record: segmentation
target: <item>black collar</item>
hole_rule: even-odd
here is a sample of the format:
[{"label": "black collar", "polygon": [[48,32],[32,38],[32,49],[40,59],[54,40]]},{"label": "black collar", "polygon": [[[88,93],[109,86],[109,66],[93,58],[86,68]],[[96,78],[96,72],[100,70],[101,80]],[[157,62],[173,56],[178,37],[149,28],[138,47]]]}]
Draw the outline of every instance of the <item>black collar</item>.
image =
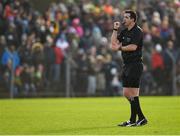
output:
[{"label": "black collar", "polygon": [[138,26],[137,25],[135,22],[135,24],[130,30],[126,29],[129,31],[131,31]]}]

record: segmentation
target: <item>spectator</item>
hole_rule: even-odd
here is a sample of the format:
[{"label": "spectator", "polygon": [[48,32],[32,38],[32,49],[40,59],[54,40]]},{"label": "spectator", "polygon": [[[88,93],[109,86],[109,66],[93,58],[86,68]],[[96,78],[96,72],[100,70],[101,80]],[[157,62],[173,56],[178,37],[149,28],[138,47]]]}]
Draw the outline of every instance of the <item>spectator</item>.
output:
[{"label": "spectator", "polygon": [[76,60],[77,66],[77,79],[76,90],[84,94],[84,93],[88,91],[86,91],[87,89],[87,83],[88,79],[87,81],[88,73],[87,75],[88,69],[87,56],[83,49],[80,49],[77,56]]},{"label": "spectator", "polygon": [[16,50],[15,51],[15,46],[14,45],[10,45],[9,47],[5,49],[3,54],[2,57],[2,63],[10,72],[13,68],[14,71],[17,67],[18,65],[19,67],[20,61],[19,56]]},{"label": "spectator", "polygon": [[164,83],[163,81],[164,75],[163,77],[164,71],[164,62],[162,54],[162,46],[159,44],[158,43],[155,47],[154,51],[153,49],[152,58],[152,73],[156,83],[158,89],[156,90],[160,92],[158,92],[159,94],[162,90],[163,84]]},{"label": "spectator", "polygon": [[[9,47],[5,49],[3,54],[2,57],[2,64],[5,70],[4,73],[4,80],[7,88],[10,89],[9,87],[10,87],[11,80],[14,78],[12,78],[14,75],[14,73],[16,69],[20,64],[20,59],[18,54],[16,50],[15,51],[15,47],[14,45],[10,45]],[[16,92],[13,87],[13,93],[16,94]]]},{"label": "spectator", "polygon": [[105,76],[105,72],[104,74],[105,70],[104,72],[105,59],[104,56],[100,55],[97,55],[96,59],[97,63],[96,67],[97,71],[96,77],[97,75],[96,80],[97,78],[97,84],[96,82],[97,86],[97,91],[101,93],[100,94],[106,95],[105,94],[105,83],[106,85]]},{"label": "spectator", "polygon": [[26,96],[31,95],[31,93],[32,91],[32,94],[36,94],[36,89],[35,82],[36,84],[35,79],[35,68],[36,67],[32,66],[25,65],[23,66],[24,68],[21,74],[22,87],[24,95]]},{"label": "spectator", "polygon": [[107,55],[106,58],[105,67],[104,65],[105,79],[106,83],[105,88],[105,95],[109,96],[110,94],[110,96],[114,95],[115,91],[114,93],[114,88],[112,88],[112,83],[114,76],[118,73],[116,73],[118,69],[118,66],[116,62],[111,59],[113,58],[109,55]]},{"label": "spectator", "polygon": [[96,74],[97,70],[96,65],[97,65],[96,58],[96,49],[97,48],[93,47],[91,49],[90,55],[88,57],[88,65],[87,63],[88,67],[88,84],[87,89],[87,93],[89,96],[93,95],[91,96],[95,95],[96,91],[96,81],[97,83]]},{"label": "spectator", "polygon": [[165,49],[164,56],[165,73],[165,75],[166,80],[163,82],[165,82],[164,85],[165,83],[165,88],[164,88],[166,96],[167,95],[172,95],[172,91],[170,91],[174,89],[173,86],[173,80],[175,79],[173,79],[175,75],[172,74],[174,74],[174,70],[176,66],[175,67],[176,61],[176,53],[174,49],[174,47],[173,40],[172,42],[171,40],[167,42],[167,48]]},{"label": "spectator", "polygon": [[53,40],[51,36],[47,36],[47,43],[45,44],[44,51],[44,55],[45,59],[44,64],[45,68],[44,66],[45,70],[45,85],[49,86],[51,81],[53,78],[53,66],[55,63],[55,58],[56,58],[54,50],[52,47],[53,45]]},{"label": "spectator", "polygon": [[60,74],[61,70],[62,64],[64,56],[62,49],[56,46],[53,46],[54,51],[55,55],[55,61],[53,65],[53,77],[52,77],[54,82],[57,83],[58,83],[59,80],[60,82],[61,72]]}]

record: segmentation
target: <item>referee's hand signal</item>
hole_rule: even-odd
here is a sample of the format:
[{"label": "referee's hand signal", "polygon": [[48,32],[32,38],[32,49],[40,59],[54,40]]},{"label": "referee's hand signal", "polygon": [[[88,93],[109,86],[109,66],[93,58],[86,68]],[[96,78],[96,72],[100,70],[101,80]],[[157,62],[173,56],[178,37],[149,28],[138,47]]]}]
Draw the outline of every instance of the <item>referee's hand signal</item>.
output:
[{"label": "referee's hand signal", "polygon": [[116,21],[115,23],[114,21],[114,29],[119,29],[120,25],[120,22]]}]

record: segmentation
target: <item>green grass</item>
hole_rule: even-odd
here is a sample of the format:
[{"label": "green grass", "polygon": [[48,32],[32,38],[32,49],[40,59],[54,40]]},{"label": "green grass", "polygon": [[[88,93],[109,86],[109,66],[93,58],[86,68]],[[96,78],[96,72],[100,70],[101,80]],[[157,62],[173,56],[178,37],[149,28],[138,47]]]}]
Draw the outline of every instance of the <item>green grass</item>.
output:
[{"label": "green grass", "polygon": [[149,121],[148,125],[141,127],[130,127],[132,128],[116,127],[119,122],[127,120],[129,117],[130,111],[130,107],[128,102],[125,98],[121,97],[114,97],[112,98],[72,98],[38,99],[28,99],[0,100],[0,134],[70,134],[81,134],[85,135],[92,134],[126,135],[133,134],[137,135],[140,134],[146,135],[157,134],[167,135],[172,134],[180,134],[180,97],[141,97],[141,105],[145,114]]}]

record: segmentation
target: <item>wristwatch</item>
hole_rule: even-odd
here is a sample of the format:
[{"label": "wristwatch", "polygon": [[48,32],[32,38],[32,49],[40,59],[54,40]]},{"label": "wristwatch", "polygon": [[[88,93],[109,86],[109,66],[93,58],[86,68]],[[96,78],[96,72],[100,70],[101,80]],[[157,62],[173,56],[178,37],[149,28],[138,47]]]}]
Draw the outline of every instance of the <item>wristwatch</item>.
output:
[{"label": "wristwatch", "polygon": [[114,28],[113,29],[114,31],[118,31],[118,29]]}]

